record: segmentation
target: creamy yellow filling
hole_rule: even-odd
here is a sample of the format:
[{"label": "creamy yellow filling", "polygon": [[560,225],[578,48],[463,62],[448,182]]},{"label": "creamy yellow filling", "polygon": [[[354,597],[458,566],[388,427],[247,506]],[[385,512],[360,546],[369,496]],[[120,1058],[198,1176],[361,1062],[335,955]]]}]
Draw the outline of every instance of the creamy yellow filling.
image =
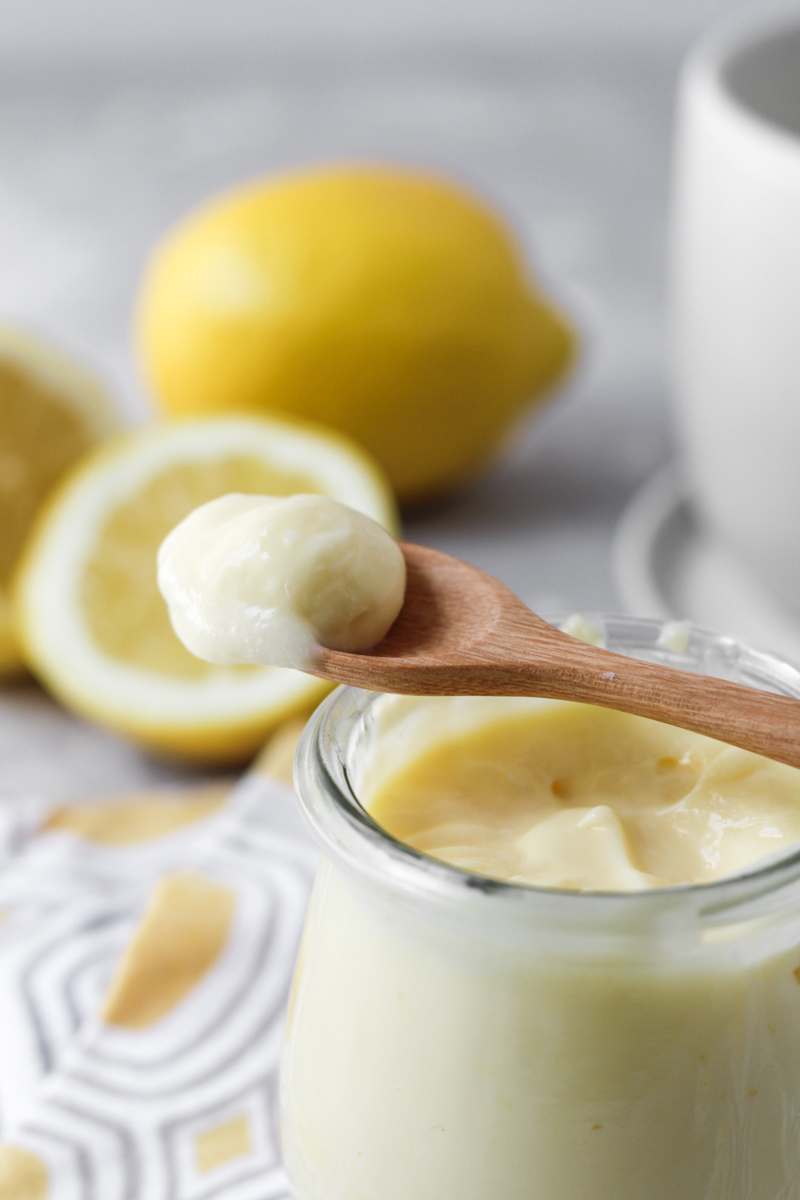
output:
[{"label": "creamy yellow filling", "polygon": [[191,512],[165,539],[158,552],[158,585],[167,603],[173,628],[185,647],[202,660],[222,665],[253,664],[313,670],[321,647],[349,652],[364,651],[380,642],[394,622],[403,603],[406,577],[405,560],[397,543],[375,520],[331,498],[313,493],[284,496],[233,493],[221,496]]},{"label": "creamy yellow filling", "polygon": [[394,837],[431,856],[488,877],[532,885],[580,890],[626,891],[683,883],[707,882],[749,867],[765,854],[783,851],[800,837],[800,771],[707,738],[645,719],[585,705],[551,703],[442,738],[385,776],[365,799],[371,815]]},{"label": "creamy yellow filling", "polygon": [[[105,654],[113,658],[173,676],[201,679],[214,668],[197,658],[182,645],[171,626],[167,608],[157,587],[156,558],[159,545],[170,531],[196,507],[234,490],[283,495],[316,490],[312,482],[304,477],[270,468],[258,459],[239,455],[224,459],[174,464],[150,480],[149,484],[115,509],[97,540],[83,573],[81,602],[93,636]],[[254,669],[247,666],[234,668],[243,672]]]}]

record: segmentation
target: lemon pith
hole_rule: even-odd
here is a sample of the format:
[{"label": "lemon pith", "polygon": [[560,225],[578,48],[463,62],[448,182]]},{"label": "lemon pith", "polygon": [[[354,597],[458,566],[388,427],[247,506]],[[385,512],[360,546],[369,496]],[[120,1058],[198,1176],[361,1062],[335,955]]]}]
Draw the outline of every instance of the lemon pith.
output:
[{"label": "lemon pith", "polygon": [[311,708],[326,690],[326,684],[297,672],[272,668],[218,668],[194,660],[173,634],[156,583],[156,552],[163,535],[195,506],[227,491],[255,490],[286,494],[298,488],[332,495],[392,528],[396,519],[390,491],[368,459],[336,436],[283,422],[244,417],[175,422],[120,436],[86,458],[65,480],[38,523],[20,568],[16,599],[24,653],[29,665],[69,707],[165,753],[211,762],[238,762],[251,755],[280,720]]},{"label": "lemon pith", "polygon": [[498,215],[463,188],[428,174],[384,168],[330,168],[265,180],[239,188],[191,214],[160,242],[146,270],[137,308],[137,342],[147,378],[165,410],[177,415],[242,410],[279,412],[321,421],[354,437],[379,460],[401,500],[418,500],[457,483],[483,462],[510,422],[562,374],[572,355],[574,338],[566,322],[528,279],[521,251]]}]

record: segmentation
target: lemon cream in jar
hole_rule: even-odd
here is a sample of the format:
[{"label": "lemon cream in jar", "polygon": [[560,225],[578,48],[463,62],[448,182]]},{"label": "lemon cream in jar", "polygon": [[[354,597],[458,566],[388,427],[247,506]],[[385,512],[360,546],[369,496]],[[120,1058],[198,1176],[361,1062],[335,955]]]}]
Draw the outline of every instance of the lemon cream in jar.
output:
[{"label": "lemon cream in jar", "polygon": [[[800,1195],[800,853],[800,788],[797,773],[687,733],[598,710],[534,700],[397,698],[339,689],[309,725],[297,758],[300,803],[325,852],[292,994],[282,1088],[282,1124],[286,1161],[297,1200],[717,1200],[791,1200]],[[669,647],[657,622],[605,620],[609,648],[800,696],[800,675],[792,667],[723,638],[693,630],[686,654]]]}]

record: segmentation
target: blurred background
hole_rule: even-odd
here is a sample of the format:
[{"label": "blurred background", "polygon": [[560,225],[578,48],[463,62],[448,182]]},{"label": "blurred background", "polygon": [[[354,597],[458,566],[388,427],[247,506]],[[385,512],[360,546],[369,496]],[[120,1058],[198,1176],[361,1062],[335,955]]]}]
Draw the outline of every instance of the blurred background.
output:
[{"label": "blurred background", "polygon": [[[0,60],[0,318],[29,325],[76,352],[106,378],[132,421],[148,411],[129,345],[130,310],[145,256],[156,239],[185,211],[231,183],[282,167],[324,160],[381,160],[439,168],[471,185],[501,209],[522,240],[536,273],[579,327],[581,359],[566,388],[521,432],[502,460],[467,489],[406,519],[406,536],[462,556],[496,574],[539,612],[620,609],[610,556],[614,529],[635,488],[674,453],[670,423],[665,306],[671,139],[676,82],[682,55],[701,30],[742,8],[725,0],[558,0],[406,0],[401,4],[361,0],[273,3],[268,0],[31,0],[4,10]],[[2,791],[87,794],[187,775],[69,717],[30,684],[0,693],[0,752],[5,763]]]}]

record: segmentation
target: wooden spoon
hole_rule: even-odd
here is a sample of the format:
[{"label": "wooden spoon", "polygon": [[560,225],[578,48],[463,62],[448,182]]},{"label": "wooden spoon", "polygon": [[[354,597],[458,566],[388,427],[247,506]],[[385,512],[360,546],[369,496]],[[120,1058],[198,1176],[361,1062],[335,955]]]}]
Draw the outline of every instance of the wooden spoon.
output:
[{"label": "wooden spoon", "polygon": [[433,549],[401,543],[407,566],[407,587],[403,608],[385,639],[367,654],[322,649],[312,673],[330,680],[371,690],[405,694],[535,696],[584,702],[648,717],[718,739],[793,766],[800,767],[800,701],[731,682],[641,661],[589,645],[549,625],[524,605],[502,582],[469,564]]}]

